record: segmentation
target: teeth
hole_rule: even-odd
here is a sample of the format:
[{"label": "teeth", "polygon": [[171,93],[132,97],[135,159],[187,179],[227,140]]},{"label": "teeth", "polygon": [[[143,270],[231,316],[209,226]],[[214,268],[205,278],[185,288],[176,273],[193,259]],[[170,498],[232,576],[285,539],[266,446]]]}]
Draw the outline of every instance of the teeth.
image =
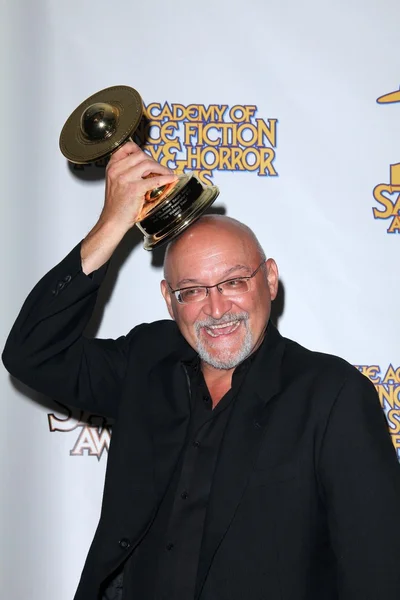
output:
[{"label": "teeth", "polygon": [[218,325],[213,325],[207,326],[207,328],[212,329],[218,329],[231,326],[239,322],[237,321],[230,321],[232,322],[225,323]]},{"label": "teeth", "polygon": [[240,323],[240,321],[232,321],[230,322],[218,325],[206,326],[206,329],[211,337],[218,337],[218,334],[213,333],[213,329],[221,329],[230,327],[234,327],[230,333],[233,333],[238,327]]}]

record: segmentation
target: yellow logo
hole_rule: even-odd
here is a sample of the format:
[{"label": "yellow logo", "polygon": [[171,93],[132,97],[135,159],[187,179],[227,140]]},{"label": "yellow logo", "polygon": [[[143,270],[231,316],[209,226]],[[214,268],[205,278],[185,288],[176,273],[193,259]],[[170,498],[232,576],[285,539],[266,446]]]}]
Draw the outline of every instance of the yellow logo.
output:
[{"label": "yellow logo", "polygon": [[261,176],[277,176],[278,174],[273,164],[277,142],[277,118],[265,120],[256,116],[258,111],[256,105],[243,105],[211,104],[207,106],[200,104],[192,104],[188,105],[153,102],[145,107],[144,118],[136,132],[137,139],[144,144],[144,149],[158,162],[180,173],[188,170],[196,172],[203,183],[210,182],[215,171],[249,171]]},{"label": "yellow logo", "polygon": [[400,460],[400,366],[395,369],[391,363],[386,369],[381,369],[380,365],[360,365],[356,367],[362,374],[369,378],[371,382],[375,385],[381,404],[387,419],[394,446],[399,460]]},{"label": "yellow logo", "polygon": [[[373,214],[375,219],[385,219],[389,220],[389,225],[386,233],[400,233],[400,163],[390,165],[390,183],[383,183],[376,186],[373,191],[374,198],[380,206],[379,208],[373,207]],[[383,95],[376,100],[380,104],[390,104],[400,102],[400,90]]]}]

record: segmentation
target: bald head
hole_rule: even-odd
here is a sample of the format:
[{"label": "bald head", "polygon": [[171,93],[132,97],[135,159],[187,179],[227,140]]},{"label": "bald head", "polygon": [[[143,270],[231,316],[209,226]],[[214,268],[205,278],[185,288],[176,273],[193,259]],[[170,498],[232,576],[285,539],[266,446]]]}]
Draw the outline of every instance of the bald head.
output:
[{"label": "bald head", "polygon": [[164,260],[164,276],[168,281],[172,274],[174,264],[178,257],[183,258],[187,258],[194,253],[196,249],[203,250],[208,246],[212,252],[212,246],[216,243],[223,243],[225,239],[227,243],[227,252],[229,252],[230,241],[245,246],[249,255],[254,256],[256,261],[260,262],[265,259],[265,253],[253,231],[247,226],[239,221],[230,217],[221,215],[205,215],[200,218],[175,239],[170,242],[167,247]]}]

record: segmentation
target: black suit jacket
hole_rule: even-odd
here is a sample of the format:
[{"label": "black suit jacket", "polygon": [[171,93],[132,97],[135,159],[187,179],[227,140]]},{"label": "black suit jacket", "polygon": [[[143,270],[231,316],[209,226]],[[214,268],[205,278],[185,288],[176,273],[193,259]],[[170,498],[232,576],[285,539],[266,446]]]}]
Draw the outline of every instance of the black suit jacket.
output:
[{"label": "black suit jacket", "polygon": [[[311,352],[281,336],[270,323],[263,346],[250,367],[229,420],[219,454],[206,516],[197,580],[196,600],[387,600],[400,598],[400,470],[374,386],[353,367],[337,357]],[[194,355],[172,320],[137,326],[128,335],[115,340],[87,340],[82,333],[90,317],[105,268],[87,278],[81,271],[79,246],[39,282],[26,301],[8,339],[2,360],[10,372],[28,385],[60,401],[116,419],[109,453],[101,517],[75,598],[79,600],[98,600],[105,582],[126,559],[146,533],[168,483],[185,438],[189,415],[188,387],[182,361]]]}]

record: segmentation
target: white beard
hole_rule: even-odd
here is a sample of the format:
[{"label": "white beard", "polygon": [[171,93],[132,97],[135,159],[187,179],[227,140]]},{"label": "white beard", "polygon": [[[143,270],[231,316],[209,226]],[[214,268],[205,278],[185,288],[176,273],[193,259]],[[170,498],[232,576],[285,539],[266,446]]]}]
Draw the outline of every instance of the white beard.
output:
[{"label": "white beard", "polygon": [[[220,319],[209,318],[200,322],[197,322],[195,326],[197,339],[197,349],[200,359],[214,368],[229,370],[234,368],[246,359],[251,353],[253,346],[253,341],[251,332],[249,328],[248,321],[249,315],[245,312],[238,314],[227,314]],[[238,320],[242,321],[246,331],[242,346],[234,353],[228,349],[219,351],[218,356],[211,355],[200,337],[200,332],[203,327],[214,325],[219,325],[233,320]]]}]

